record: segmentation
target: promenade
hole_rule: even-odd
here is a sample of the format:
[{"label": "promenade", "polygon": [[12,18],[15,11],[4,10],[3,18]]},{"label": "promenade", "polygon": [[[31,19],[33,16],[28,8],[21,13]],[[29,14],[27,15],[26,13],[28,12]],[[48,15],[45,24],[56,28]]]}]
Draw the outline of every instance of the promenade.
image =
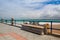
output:
[{"label": "promenade", "polygon": [[29,32],[22,30],[21,31],[21,26],[17,27],[19,26],[15,27],[17,26],[11,26],[6,24],[0,23],[0,40],[60,40],[60,37],[58,37],[50,35],[40,35]]}]

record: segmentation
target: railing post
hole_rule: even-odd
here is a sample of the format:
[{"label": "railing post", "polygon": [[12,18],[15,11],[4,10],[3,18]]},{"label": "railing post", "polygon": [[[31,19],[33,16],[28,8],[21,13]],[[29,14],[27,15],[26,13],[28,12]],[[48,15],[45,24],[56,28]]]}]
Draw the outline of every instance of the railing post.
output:
[{"label": "railing post", "polygon": [[52,20],[51,22],[51,35],[52,33]]},{"label": "railing post", "polygon": [[16,19],[15,21],[15,27],[16,25]]},{"label": "railing post", "polygon": [[2,24],[4,20],[4,19],[2,17],[1,22]]},{"label": "railing post", "polygon": [[5,20],[5,21],[7,25],[7,20]]},{"label": "railing post", "polygon": [[11,18],[11,26],[13,26],[14,22],[14,18]]}]

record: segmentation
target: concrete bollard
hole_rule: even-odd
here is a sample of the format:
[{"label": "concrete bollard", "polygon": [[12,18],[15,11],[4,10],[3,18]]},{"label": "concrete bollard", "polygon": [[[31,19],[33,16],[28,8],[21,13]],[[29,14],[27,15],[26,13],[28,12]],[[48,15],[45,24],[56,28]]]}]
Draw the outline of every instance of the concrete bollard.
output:
[{"label": "concrete bollard", "polygon": [[49,24],[45,24],[44,27],[44,34],[50,34]]},{"label": "concrete bollard", "polygon": [[11,18],[11,26],[13,26],[14,22],[14,18]]}]

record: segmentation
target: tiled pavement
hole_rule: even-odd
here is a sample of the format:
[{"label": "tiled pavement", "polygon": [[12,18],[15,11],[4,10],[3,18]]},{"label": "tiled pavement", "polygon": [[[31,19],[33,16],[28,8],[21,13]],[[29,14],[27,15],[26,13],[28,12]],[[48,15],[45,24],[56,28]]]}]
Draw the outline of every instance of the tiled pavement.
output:
[{"label": "tiled pavement", "polygon": [[27,39],[15,33],[9,33],[5,34],[0,34],[0,40],[27,40]]},{"label": "tiled pavement", "polygon": [[18,31],[16,30],[13,28],[12,29],[13,26],[10,27],[9,25],[3,24],[0,23],[0,40],[28,40],[26,38],[21,35],[20,35],[13,31]]},{"label": "tiled pavement", "polygon": [[2,36],[1,35],[0,40],[17,40],[9,35],[4,35],[6,36]]},{"label": "tiled pavement", "polygon": [[27,40],[25,39],[30,40],[60,40],[60,38],[54,36],[48,35],[39,35],[29,32],[22,30],[20,29],[22,28],[11,26],[5,24],[1,24],[0,22],[0,32],[1,36],[0,34],[0,40],[22,40],[20,39]]}]

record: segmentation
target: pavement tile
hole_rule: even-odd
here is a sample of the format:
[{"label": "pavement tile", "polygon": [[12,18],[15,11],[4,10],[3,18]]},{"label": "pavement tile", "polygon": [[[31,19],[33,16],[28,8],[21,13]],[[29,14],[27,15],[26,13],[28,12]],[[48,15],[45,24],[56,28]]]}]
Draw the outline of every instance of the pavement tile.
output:
[{"label": "pavement tile", "polygon": [[0,34],[0,40],[28,40],[26,38],[22,37],[22,36],[15,33],[9,33],[5,34]]},{"label": "pavement tile", "polygon": [[3,37],[7,40],[17,40],[15,38],[9,35],[7,35]]},{"label": "pavement tile", "polygon": [[22,36],[15,33],[10,33],[11,36],[15,38],[17,39],[15,40],[28,40],[26,38],[22,37]]},{"label": "pavement tile", "polygon": [[[12,36],[13,38],[16,38],[16,40],[19,40],[20,37],[16,38],[17,37],[16,35],[18,35],[19,34],[19,36],[21,36],[23,38],[25,37],[25,39],[24,40],[27,38],[27,40],[60,40],[60,38],[59,37],[56,37],[52,35],[38,35],[27,31],[21,30],[21,28],[19,28],[20,26],[19,27],[11,26],[10,25],[2,24],[0,23],[0,32],[2,34],[3,33],[4,35],[0,35],[0,40],[6,40],[6,39],[3,39],[4,37],[1,37],[8,34],[4,34],[4,33],[8,33],[9,36],[8,37]],[[10,38],[8,38],[9,40]],[[13,33],[10,33],[13,32]],[[15,37],[14,37],[15,36]]]}]

